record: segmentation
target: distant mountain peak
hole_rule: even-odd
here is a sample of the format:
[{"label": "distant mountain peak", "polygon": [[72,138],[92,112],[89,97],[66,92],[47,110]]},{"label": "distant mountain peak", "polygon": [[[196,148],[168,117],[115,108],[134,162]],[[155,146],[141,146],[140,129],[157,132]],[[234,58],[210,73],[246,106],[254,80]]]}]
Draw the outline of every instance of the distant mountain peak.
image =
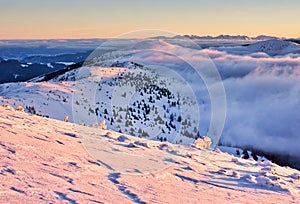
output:
[{"label": "distant mountain peak", "polygon": [[248,46],[249,49],[259,52],[264,52],[270,55],[284,54],[289,53],[298,52],[299,48],[300,50],[300,45],[296,44],[296,43],[284,40],[276,39],[269,39],[271,40],[262,41],[254,43]]},{"label": "distant mountain peak", "polygon": [[222,34],[217,36],[213,36],[207,35],[207,36],[189,35],[179,35],[172,37],[176,39],[185,38],[193,39],[204,40],[247,40],[255,40],[259,41],[262,40],[279,39],[279,38],[273,36],[261,35],[260,35],[256,37],[251,37],[244,35],[234,35]]}]

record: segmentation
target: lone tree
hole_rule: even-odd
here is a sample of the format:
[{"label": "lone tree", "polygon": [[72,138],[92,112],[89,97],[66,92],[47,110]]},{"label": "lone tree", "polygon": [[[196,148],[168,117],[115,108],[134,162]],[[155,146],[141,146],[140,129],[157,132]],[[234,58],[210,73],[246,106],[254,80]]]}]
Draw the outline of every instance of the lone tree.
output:
[{"label": "lone tree", "polygon": [[180,116],[179,115],[177,121],[180,122],[182,121],[182,117]]},{"label": "lone tree", "polygon": [[108,110],[106,109],[104,109],[104,114],[108,114]]},{"label": "lone tree", "polygon": [[256,153],[254,152],[251,153],[251,154],[254,160],[257,161],[258,159],[258,157]]},{"label": "lone tree", "polygon": [[197,132],[196,139],[201,138],[200,132],[198,130]]},{"label": "lone tree", "polygon": [[170,118],[171,123],[173,120],[174,122],[174,117],[173,113],[171,113]]},{"label": "lone tree", "polygon": [[244,154],[243,159],[249,159],[250,157],[247,150],[245,150],[247,149],[243,150],[243,156]]}]

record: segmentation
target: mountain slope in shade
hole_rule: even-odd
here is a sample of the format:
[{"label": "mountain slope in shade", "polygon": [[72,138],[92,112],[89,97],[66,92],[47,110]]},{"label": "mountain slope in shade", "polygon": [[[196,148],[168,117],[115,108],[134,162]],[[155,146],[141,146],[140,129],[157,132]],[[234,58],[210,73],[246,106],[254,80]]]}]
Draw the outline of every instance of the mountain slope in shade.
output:
[{"label": "mountain slope in shade", "polygon": [[55,63],[44,63],[46,64],[38,63],[22,63],[16,60],[1,60],[0,58],[0,73],[1,71],[0,80],[0,84],[4,83],[13,82],[25,81],[43,74],[50,73],[64,68],[65,66],[66,65]]},{"label": "mountain slope in shade", "polygon": [[26,57],[21,60],[22,63],[55,63],[68,64],[72,64],[80,62],[85,60],[91,53],[91,51],[86,51],[88,52],[81,52],[69,54],[50,55],[49,56],[41,55],[35,55]]},{"label": "mountain slope in shade", "polygon": [[[0,150],[1,154],[0,163],[0,203],[55,203],[59,202],[68,203],[195,203],[276,203],[300,203],[299,184],[299,171],[290,168],[278,166],[268,161],[260,162],[238,158],[218,150],[210,152],[194,147],[187,147],[156,142],[120,134],[112,131],[86,127],[51,119],[44,118],[0,107]],[[118,172],[122,164],[101,158],[101,154],[93,154],[95,158],[91,157],[85,149],[96,150],[101,153],[104,144],[110,150],[109,154],[117,157],[143,155],[139,158],[149,158],[149,161],[142,164],[136,164],[136,173]],[[167,158],[164,163],[167,167],[143,174],[144,168],[155,162],[159,163],[158,158],[162,155]],[[208,153],[208,157],[202,158]]]}]

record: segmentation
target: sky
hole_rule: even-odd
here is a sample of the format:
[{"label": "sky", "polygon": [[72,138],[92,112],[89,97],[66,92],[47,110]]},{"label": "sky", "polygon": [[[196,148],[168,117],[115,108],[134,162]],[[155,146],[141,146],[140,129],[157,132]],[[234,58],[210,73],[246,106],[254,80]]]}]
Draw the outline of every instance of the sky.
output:
[{"label": "sky", "polygon": [[50,0],[0,0],[0,39],[46,39],[69,38],[106,38],[115,37],[132,31],[148,29],[156,29],[167,30],[177,34],[209,35],[216,36],[222,34],[256,36],[261,34],[282,37],[300,37],[300,28],[299,24],[300,18],[300,0],[294,0],[191,0],[187,1],[177,0]]}]

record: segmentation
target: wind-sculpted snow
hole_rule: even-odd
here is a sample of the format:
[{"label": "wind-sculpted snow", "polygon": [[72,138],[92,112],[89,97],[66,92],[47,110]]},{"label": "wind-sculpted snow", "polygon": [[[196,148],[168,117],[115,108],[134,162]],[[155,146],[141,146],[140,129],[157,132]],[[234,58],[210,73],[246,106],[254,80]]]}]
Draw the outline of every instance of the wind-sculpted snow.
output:
[{"label": "wind-sculpted snow", "polygon": [[[58,203],[62,202],[73,203],[209,203],[275,203],[279,201],[283,203],[300,202],[300,196],[299,184],[300,172],[294,169],[279,166],[267,160],[263,161],[246,160],[217,150],[206,150],[201,148],[175,145],[167,142],[160,142],[142,139],[118,133],[111,130],[103,130],[46,118],[12,110],[8,106],[0,107],[0,193],[0,203]],[[82,144],[87,142],[96,151],[103,154],[90,156]],[[203,152],[209,152],[210,156],[203,159]],[[156,168],[159,170],[146,173],[150,169]],[[122,172],[115,171],[121,167],[125,167]],[[125,159],[131,156],[131,160]]]}]

